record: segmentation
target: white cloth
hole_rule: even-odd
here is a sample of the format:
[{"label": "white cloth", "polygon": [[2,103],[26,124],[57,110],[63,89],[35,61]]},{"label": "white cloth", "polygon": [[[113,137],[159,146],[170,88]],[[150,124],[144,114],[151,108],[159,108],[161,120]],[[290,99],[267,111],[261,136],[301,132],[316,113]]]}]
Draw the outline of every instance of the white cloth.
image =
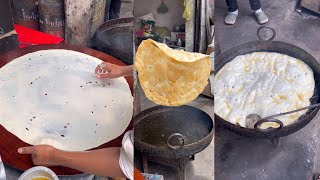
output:
[{"label": "white cloth", "polygon": [[128,179],[133,180],[134,176],[134,168],[133,164],[134,158],[134,143],[133,145],[134,139],[134,134],[132,130],[127,132],[126,132],[123,138],[122,142],[122,146],[120,150],[120,154],[119,163],[121,169]]}]

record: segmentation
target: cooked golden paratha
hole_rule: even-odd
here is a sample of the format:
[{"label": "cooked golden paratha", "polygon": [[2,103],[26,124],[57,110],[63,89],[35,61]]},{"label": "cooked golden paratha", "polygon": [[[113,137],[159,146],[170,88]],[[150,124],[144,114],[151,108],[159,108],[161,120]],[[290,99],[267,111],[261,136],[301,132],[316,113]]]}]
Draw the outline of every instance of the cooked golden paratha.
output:
[{"label": "cooked golden paratha", "polygon": [[147,98],[159,105],[174,106],[182,105],[190,102],[196,98],[203,90],[207,84],[207,81],[210,74],[210,69],[211,69],[209,56],[203,54],[186,52],[182,50],[173,50],[164,44],[156,42],[150,39],[149,39],[142,42],[139,47],[136,55],[135,66],[138,72],[138,77],[143,90],[146,94]]}]

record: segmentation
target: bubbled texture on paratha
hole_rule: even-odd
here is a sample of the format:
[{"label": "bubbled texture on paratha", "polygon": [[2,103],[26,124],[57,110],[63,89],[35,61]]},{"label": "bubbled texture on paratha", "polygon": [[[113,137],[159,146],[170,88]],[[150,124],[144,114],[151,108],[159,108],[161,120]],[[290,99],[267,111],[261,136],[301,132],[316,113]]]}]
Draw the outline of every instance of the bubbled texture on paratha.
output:
[{"label": "bubbled texture on paratha", "polygon": [[[233,60],[225,65],[217,74],[214,81],[215,113],[224,119],[234,124],[246,127],[246,116],[250,114],[259,114],[262,118],[269,116],[302,108],[310,105],[310,99],[314,93],[315,82],[312,69],[302,61],[292,57],[283,54],[267,52],[258,52],[249,54],[238,56]],[[305,111],[298,112],[277,118],[287,125],[297,120]],[[268,126],[276,127],[269,124]]]},{"label": "bubbled texture on paratha", "polygon": [[150,39],[148,39],[141,43],[136,54],[135,62],[135,66],[138,72],[138,77],[143,90],[146,94],[147,98],[159,105],[174,106],[178,106],[189,103],[197,97],[203,90],[207,84],[207,81],[210,74],[210,69],[211,69],[209,56],[203,54],[186,52],[182,50],[174,50],[168,47],[164,44],[158,43]]}]

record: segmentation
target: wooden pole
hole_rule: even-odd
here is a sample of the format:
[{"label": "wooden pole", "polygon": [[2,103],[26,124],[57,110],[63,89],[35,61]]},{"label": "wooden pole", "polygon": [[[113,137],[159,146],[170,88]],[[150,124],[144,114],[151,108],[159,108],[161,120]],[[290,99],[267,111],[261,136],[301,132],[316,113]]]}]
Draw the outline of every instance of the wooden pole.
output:
[{"label": "wooden pole", "polygon": [[91,46],[91,39],[99,26],[104,23],[104,19],[106,0],[89,0],[83,1],[65,0],[65,11],[66,17],[65,34],[65,38],[68,43],[71,44],[89,47]]}]

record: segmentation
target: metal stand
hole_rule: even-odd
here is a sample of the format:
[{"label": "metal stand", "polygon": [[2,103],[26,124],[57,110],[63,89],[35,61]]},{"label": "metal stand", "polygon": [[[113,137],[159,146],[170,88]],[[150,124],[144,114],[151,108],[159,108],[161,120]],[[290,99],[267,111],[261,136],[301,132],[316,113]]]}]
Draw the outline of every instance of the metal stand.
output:
[{"label": "metal stand", "polygon": [[144,173],[148,173],[148,161],[149,161],[157,163],[174,168],[177,168],[179,172],[179,180],[187,180],[186,175],[186,164],[190,161],[194,160],[194,155],[190,157],[186,158],[176,159],[166,159],[150,156],[148,156],[144,154],[142,154],[142,158],[143,168]]},{"label": "metal stand", "polygon": [[275,139],[271,139],[271,144],[276,148],[278,148],[280,145],[280,138],[273,138]]}]

